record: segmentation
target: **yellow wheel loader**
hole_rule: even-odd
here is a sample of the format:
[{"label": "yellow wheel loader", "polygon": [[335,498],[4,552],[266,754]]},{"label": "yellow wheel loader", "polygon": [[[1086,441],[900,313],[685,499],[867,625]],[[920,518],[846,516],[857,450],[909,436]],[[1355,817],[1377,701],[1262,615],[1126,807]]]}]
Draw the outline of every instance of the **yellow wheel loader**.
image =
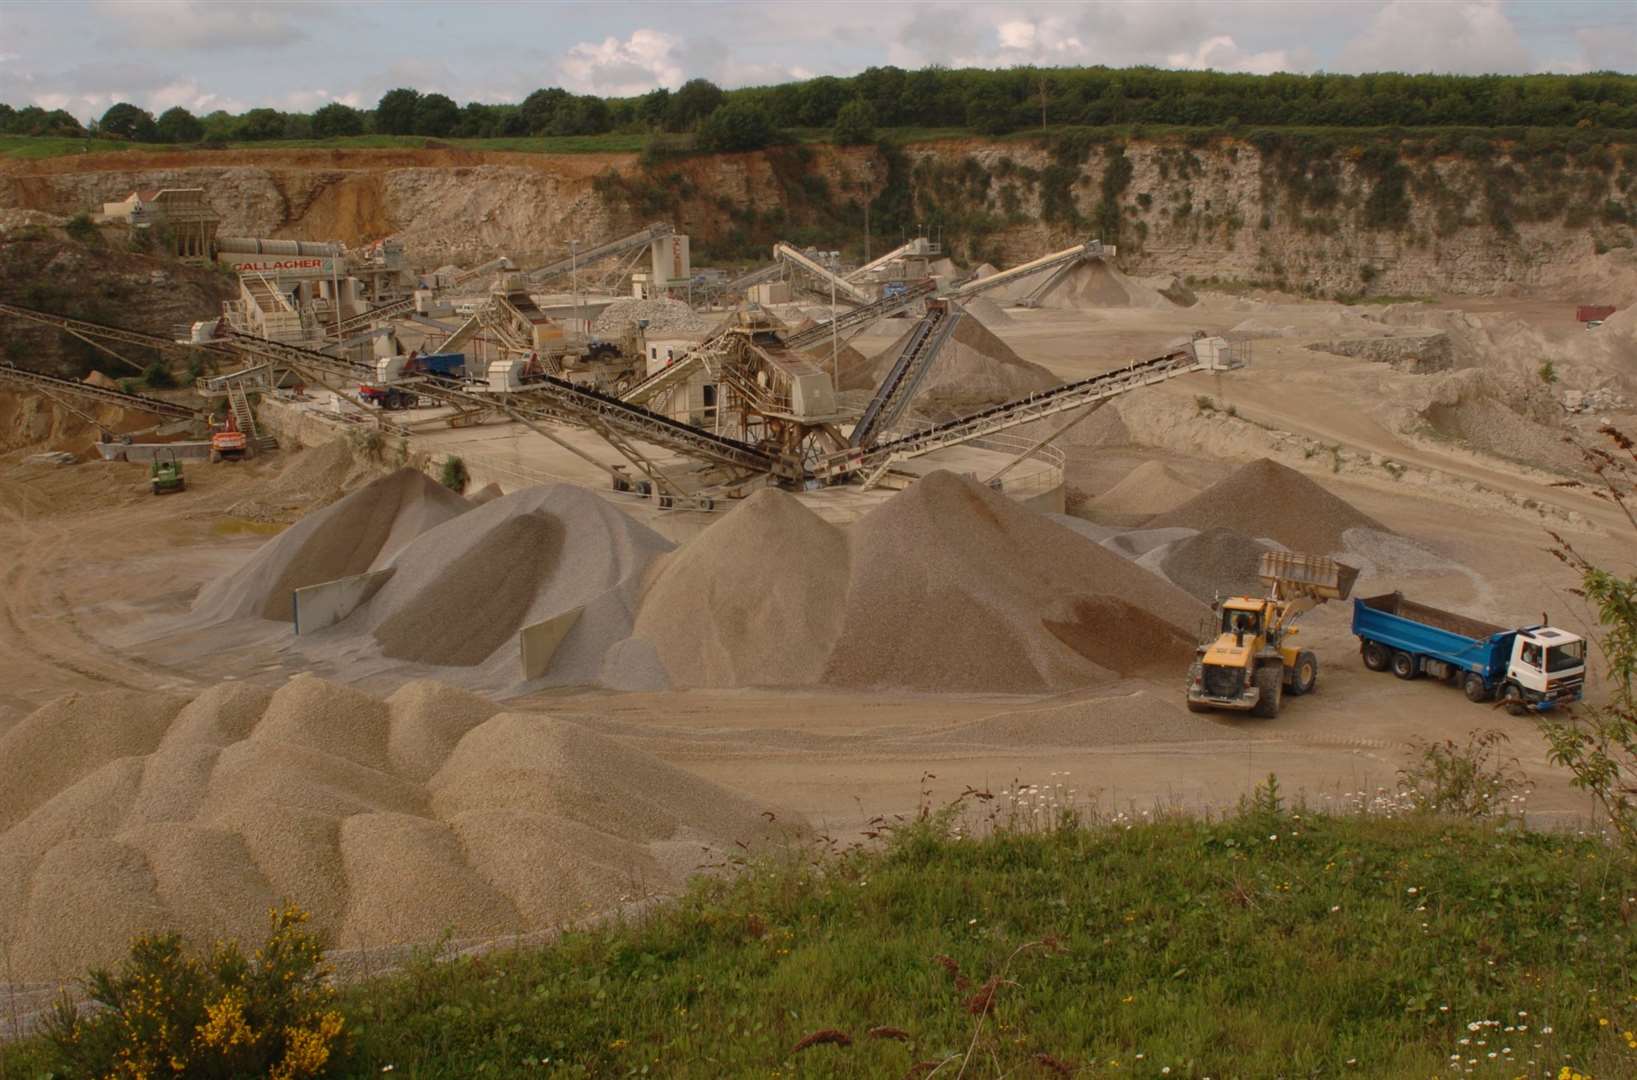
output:
[{"label": "yellow wheel loader", "polygon": [[1294,641],[1300,631],[1293,624],[1299,616],[1330,599],[1346,599],[1360,571],[1327,558],[1284,551],[1268,551],[1261,556],[1258,578],[1269,590],[1264,597],[1233,596],[1214,605],[1218,615],[1213,637],[1200,644],[1188,676],[1187,707],[1194,712],[1224,709],[1247,711],[1258,717],[1276,717],[1285,694],[1302,695],[1316,689],[1319,670],[1317,657]]}]

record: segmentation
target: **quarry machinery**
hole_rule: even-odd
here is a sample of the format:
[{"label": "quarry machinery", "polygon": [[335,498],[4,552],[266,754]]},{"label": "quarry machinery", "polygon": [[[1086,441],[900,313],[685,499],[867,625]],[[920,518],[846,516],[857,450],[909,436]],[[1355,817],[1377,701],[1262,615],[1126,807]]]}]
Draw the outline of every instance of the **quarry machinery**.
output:
[{"label": "quarry machinery", "polygon": [[247,436],[241,428],[234,410],[230,408],[222,427],[213,429],[210,438],[209,460],[214,464],[226,460],[242,460],[251,454],[251,445]]},{"label": "quarry machinery", "polygon": [[1299,696],[1315,690],[1319,672],[1317,657],[1297,643],[1296,618],[1326,601],[1346,599],[1358,575],[1358,569],[1323,557],[1284,551],[1263,552],[1257,575],[1268,591],[1264,596],[1234,596],[1216,603],[1216,636],[1199,646],[1187,680],[1187,708],[1199,713],[1218,708],[1247,711],[1258,717],[1277,717],[1284,695]]},{"label": "quarry machinery", "polygon": [[156,496],[185,491],[186,484],[181,465],[173,450],[166,448],[155,450],[155,455],[150,467],[150,483],[152,494]]}]

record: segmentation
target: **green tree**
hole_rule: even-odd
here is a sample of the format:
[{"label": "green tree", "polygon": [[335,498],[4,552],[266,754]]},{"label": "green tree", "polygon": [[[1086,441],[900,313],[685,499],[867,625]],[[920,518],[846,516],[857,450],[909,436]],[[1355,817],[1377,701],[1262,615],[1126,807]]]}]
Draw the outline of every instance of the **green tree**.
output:
[{"label": "green tree", "polygon": [[876,111],[869,101],[860,98],[849,102],[841,108],[837,114],[833,131],[834,142],[841,145],[860,145],[875,141]]},{"label": "green tree", "polygon": [[312,116],[313,134],[319,138],[329,138],[361,135],[364,131],[363,117],[357,110],[339,102],[332,102],[318,109]]},{"label": "green tree", "polygon": [[414,133],[434,137],[445,137],[451,135],[460,121],[460,108],[452,99],[442,94],[432,93],[423,96],[416,105]]},{"label": "green tree", "polygon": [[417,108],[421,96],[417,90],[406,88],[398,88],[388,91],[378,102],[375,112],[375,129],[383,134],[406,135],[415,133]]},{"label": "green tree", "polygon": [[664,121],[669,107],[671,94],[667,88],[660,87],[642,96],[637,102],[637,114],[641,121],[652,128],[660,127]]},{"label": "green tree", "polygon": [[809,81],[802,85],[800,120],[805,127],[827,127],[835,124],[838,113],[850,97],[848,86],[838,77],[824,76]]},{"label": "green tree", "polygon": [[240,118],[238,137],[248,141],[263,141],[274,140],[284,137],[286,122],[284,115],[278,111],[270,108],[257,108],[249,111]]},{"label": "green tree", "polygon": [[173,143],[189,143],[198,141],[204,137],[204,126],[190,111],[180,106],[174,106],[160,115],[156,123],[158,141]]},{"label": "green tree", "polygon": [[729,101],[709,115],[700,126],[697,135],[698,148],[713,151],[744,151],[760,149],[770,144],[775,136],[775,129],[765,110],[759,106],[745,102]]},{"label": "green tree", "polygon": [[553,135],[579,135],[604,133],[612,128],[609,107],[603,99],[593,96],[577,96],[569,99],[557,109],[546,131]]},{"label": "green tree", "polygon": [[549,131],[559,110],[569,102],[572,96],[565,90],[554,87],[539,89],[529,94],[524,100],[520,108],[522,118],[527,130],[531,134],[544,134]]},{"label": "green tree", "polygon": [[670,131],[678,132],[691,130],[723,105],[726,96],[722,90],[708,80],[696,78],[688,81],[672,95],[666,113],[665,128]]},{"label": "green tree", "polygon": [[1003,87],[994,82],[985,82],[980,84],[969,93],[966,100],[967,110],[967,125],[982,134],[991,135],[1001,134],[1013,130],[1016,126],[1013,103]]},{"label": "green tree", "polygon": [[110,107],[103,115],[98,124],[99,130],[105,134],[141,141],[151,141],[155,136],[155,121],[151,114],[131,103],[121,102]]}]

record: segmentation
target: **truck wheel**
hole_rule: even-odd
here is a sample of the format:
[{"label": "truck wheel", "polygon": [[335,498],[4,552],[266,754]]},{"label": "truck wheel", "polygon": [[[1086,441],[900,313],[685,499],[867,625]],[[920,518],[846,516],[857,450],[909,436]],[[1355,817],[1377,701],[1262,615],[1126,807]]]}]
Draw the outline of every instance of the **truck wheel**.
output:
[{"label": "truck wheel", "polygon": [[221,462],[222,456],[220,451],[213,449],[209,452],[208,459],[211,464],[216,464]]},{"label": "truck wheel", "polygon": [[1399,678],[1407,680],[1416,678],[1419,673],[1417,662],[1412,655],[1402,651],[1395,651],[1391,658],[1391,668],[1394,675]]},{"label": "truck wheel", "polygon": [[1293,696],[1305,695],[1313,691],[1316,686],[1318,675],[1318,665],[1316,657],[1311,651],[1302,651],[1297,656],[1291,679],[1290,692]]},{"label": "truck wheel", "polygon": [[1527,711],[1524,704],[1521,691],[1516,685],[1508,683],[1501,691],[1501,704],[1511,716],[1523,716]]},{"label": "truck wheel", "polygon": [[1371,641],[1364,641],[1361,650],[1363,662],[1369,670],[1379,672],[1386,671],[1389,665],[1391,654],[1390,650],[1379,642]]},{"label": "truck wheel", "polygon": [[1264,718],[1272,718],[1278,715],[1281,702],[1282,686],[1282,666],[1269,664],[1255,670],[1254,682],[1260,693],[1256,704],[1251,711],[1252,715]]},{"label": "truck wheel", "polygon": [[1468,673],[1463,682],[1463,690],[1468,700],[1477,703],[1485,702],[1490,698],[1491,692],[1484,682],[1483,678],[1475,673]]}]

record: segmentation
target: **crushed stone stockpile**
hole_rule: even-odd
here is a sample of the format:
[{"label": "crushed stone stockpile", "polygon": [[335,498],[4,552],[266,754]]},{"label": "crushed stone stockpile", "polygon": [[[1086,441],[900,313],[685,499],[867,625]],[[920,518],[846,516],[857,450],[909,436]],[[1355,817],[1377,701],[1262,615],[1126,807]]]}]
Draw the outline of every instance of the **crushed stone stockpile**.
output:
[{"label": "crushed stone stockpile", "polygon": [[677,686],[751,686],[759,683],[808,684],[818,682],[840,631],[849,571],[847,541],[841,529],[823,520],[788,493],[771,488],[758,491],[694,540],[665,559],[644,597],[633,634],[650,642]]},{"label": "crushed stone stockpile", "polygon": [[936,471],[841,531],[779,491],[759,493],[664,562],[642,601],[634,636],[661,658],[673,683],[688,686],[799,685],[951,691],[1028,692],[1067,688],[1178,667],[1194,649],[1193,628],[1207,609],[1191,597],[1153,574],[969,478]]},{"label": "crushed stone stockpile", "polygon": [[759,805],[572,722],[539,713],[503,713],[483,699],[431,681],[409,683],[384,700],[304,674],[275,691],[238,683],[219,684],[194,698],[120,691],[71,696],[40,709],[0,736],[0,948],[11,981],[60,981],[119,959],[136,933],[175,929],[196,940],[260,941],[268,908],[287,898],[307,908],[333,946],[353,949],[432,940],[449,931],[456,939],[491,939],[552,927],[613,906],[634,892],[672,890],[698,865],[701,848],[721,849],[767,836]]},{"label": "crushed stone stockpile", "polygon": [[1208,602],[1217,596],[1262,595],[1267,591],[1258,578],[1259,558],[1270,546],[1231,528],[1215,527],[1170,544],[1159,565],[1165,576],[1178,586],[1197,598]]},{"label": "crushed stone stockpile", "polygon": [[[1126,275],[1102,260],[1092,259],[1077,265],[1040,300],[1043,307],[1072,310],[1093,310],[1101,308],[1135,308],[1170,309],[1179,306],[1158,290]],[[1025,294],[1039,284],[1037,278],[1014,287],[1018,295]]]},{"label": "crushed stone stockpile", "polygon": [[1149,528],[1177,526],[1205,531],[1219,527],[1235,530],[1248,536],[1267,537],[1295,551],[1325,556],[1345,550],[1347,529],[1367,528],[1387,533],[1392,531],[1301,473],[1265,457],[1246,465],[1185,503],[1146,522]]},{"label": "crushed stone stockpile", "polygon": [[194,615],[213,622],[241,617],[288,621],[292,616],[292,590],[379,568],[418,535],[471,509],[468,502],[417,470],[406,467],[374,481],[317,512],[309,514],[262,546],[241,568],[206,587],[195,601]]},{"label": "crushed stone stockpile", "polygon": [[[1007,401],[1058,385],[1060,380],[1044,367],[1025,360],[983,325],[981,319],[963,316],[935,359],[916,396],[916,406],[932,412],[953,410],[960,411]],[[914,330],[906,328],[902,334],[867,364],[843,370],[838,390],[874,390],[890,371]]]},{"label": "crushed stone stockpile", "polygon": [[556,484],[526,489],[492,500],[417,536],[392,559],[394,573],[372,598],[335,626],[306,638],[319,654],[381,657],[432,667],[439,679],[494,693],[516,692],[523,687],[518,636],[524,627],[578,611],[578,618],[559,646],[542,683],[592,684],[602,680],[604,662],[612,647],[630,636],[637,595],[648,564],[673,545],[594,493],[574,485]]},{"label": "crushed stone stockpile", "polygon": [[1163,462],[1151,461],[1138,466],[1117,484],[1091,501],[1091,508],[1097,512],[1126,516],[1151,516],[1175,509],[1199,493],[1199,488],[1182,477]]},{"label": "crushed stone stockpile", "polygon": [[713,329],[718,318],[699,315],[685,302],[668,298],[642,299],[627,297],[609,304],[599,315],[593,326],[600,333],[621,333],[634,323],[646,320],[648,333],[664,332],[688,336],[705,333]]},{"label": "crushed stone stockpile", "polygon": [[1017,321],[1001,306],[987,297],[980,295],[962,304],[967,314],[976,318],[986,326],[990,327],[1011,324]]}]

